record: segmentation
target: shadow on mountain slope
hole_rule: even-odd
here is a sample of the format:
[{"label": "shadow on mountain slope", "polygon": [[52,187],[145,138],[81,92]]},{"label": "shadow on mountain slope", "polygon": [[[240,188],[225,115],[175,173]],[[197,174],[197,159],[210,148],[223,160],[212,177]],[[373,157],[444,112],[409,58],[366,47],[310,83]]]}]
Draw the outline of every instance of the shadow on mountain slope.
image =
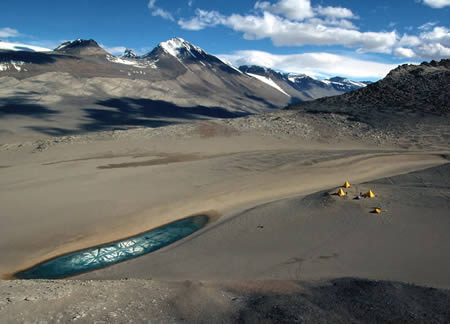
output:
[{"label": "shadow on mountain slope", "polygon": [[57,111],[49,109],[44,106],[37,104],[27,102],[27,100],[16,98],[2,98],[0,101],[0,118],[4,117],[8,115],[25,116],[41,118],[58,113]]},{"label": "shadow on mountain slope", "polygon": [[123,98],[99,101],[95,104],[106,107],[106,109],[98,108],[88,108],[84,109],[90,122],[82,125],[80,130],[89,131],[94,131],[107,130],[121,128],[126,128],[130,126],[151,127],[160,127],[192,120],[215,118],[234,118],[248,115],[248,113],[238,112],[232,112],[220,107],[206,107],[202,106],[188,107],[181,107],[169,102],[159,100]]},{"label": "shadow on mountain slope", "polygon": [[[39,52],[19,51],[3,51],[5,52],[0,51],[0,62],[5,62],[16,61],[35,64],[47,64],[54,63],[62,55],[56,55],[43,53]],[[63,56],[66,58],[70,58],[70,56]]]},{"label": "shadow on mountain slope", "polygon": [[245,93],[245,96],[250,99],[261,102],[268,106],[269,108],[274,109],[278,109],[281,108],[271,103],[263,98],[256,96],[253,95],[249,93]]},{"label": "shadow on mountain slope", "polygon": [[[121,130],[137,127],[146,127],[155,128],[197,120],[219,118],[234,118],[248,115],[248,113],[230,111],[224,108],[199,106],[191,107],[181,107],[169,102],[159,100],[126,98],[115,98],[95,102],[96,107],[90,107],[82,108],[83,115],[74,128],[65,128],[55,127],[56,123],[52,123],[47,126],[35,125],[23,126],[26,128],[42,134],[53,136],[60,136],[80,134],[98,131]],[[43,119],[52,114],[59,114],[59,111],[52,110],[40,105],[31,104],[27,103],[26,99],[13,99],[0,101],[0,118],[5,115],[20,115],[35,118]],[[60,115],[65,115],[62,111]]]}]

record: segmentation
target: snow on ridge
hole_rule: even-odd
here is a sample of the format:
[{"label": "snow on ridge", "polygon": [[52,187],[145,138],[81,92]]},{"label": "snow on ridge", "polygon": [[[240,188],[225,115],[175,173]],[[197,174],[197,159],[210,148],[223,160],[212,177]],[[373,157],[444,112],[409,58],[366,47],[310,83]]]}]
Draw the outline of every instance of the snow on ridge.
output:
[{"label": "snow on ridge", "polygon": [[[22,70],[21,64],[22,65],[26,63],[22,61],[14,61],[12,60],[6,63],[0,63],[0,72],[10,70],[12,69],[11,66],[16,70],[19,72]],[[25,68],[24,71],[27,71]]]},{"label": "snow on ridge", "polygon": [[109,55],[106,56],[106,57],[108,61],[112,62],[112,63],[128,65],[133,66],[139,68],[146,68],[148,67],[153,68],[157,68],[155,63],[158,61],[156,61],[152,62],[147,60],[141,62],[135,59],[129,59],[122,57],[117,57]]},{"label": "snow on ridge", "polygon": [[56,48],[55,47],[55,51],[58,50],[60,50],[72,44],[79,43],[82,41],[79,37],[78,39],[71,41],[67,41],[63,43]]},{"label": "snow on ridge", "polygon": [[0,49],[3,50],[21,51],[38,52],[42,52],[51,51],[51,49],[41,47],[37,46],[20,43],[14,43],[2,41],[0,43]]},{"label": "snow on ridge", "polygon": [[206,52],[201,49],[201,48],[190,43],[181,38],[177,37],[178,38],[173,38],[165,42],[161,42],[159,45],[169,54],[177,58],[180,53],[180,50],[184,48],[185,49],[194,57],[197,58],[196,54],[192,51],[194,50],[200,53],[205,53],[206,55]]},{"label": "snow on ridge", "polygon": [[288,80],[294,83],[298,82],[297,81],[297,80],[307,78],[308,76],[304,74],[298,74],[292,73],[288,73],[287,76]]},{"label": "snow on ridge", "polygon": [[362,87],[366,87],[366,84],[359,82],[350,80],[346,78],[342,78],[342,80],[341,82],[337,81],[332,81],[328,79],[320,80],[321,81],[326,84],[329,85],[334,85],[339,86],[344,88],[349,87],[353,87],[351,86],[362,88]]},{"label": "snow on ridge", "polygon": [[269,78],[260,75],[249,73],[245,73],[252,77],[257,79],[269,85],[286,95],[290,97],[290,95],[288,94],[279,86],[272,80]]},{"label": "snow on ridge", "polygon": [[350,80],[348,82],[353,85],[361,87],[365,87],[368,86],[364,83]]},{"label": "snow on ridge", "polygon": [[228,66],[241,74],[243,74],[243,72],[234,66],[229,62],[220,58],[217,57],[223,64],[228,65]]}]

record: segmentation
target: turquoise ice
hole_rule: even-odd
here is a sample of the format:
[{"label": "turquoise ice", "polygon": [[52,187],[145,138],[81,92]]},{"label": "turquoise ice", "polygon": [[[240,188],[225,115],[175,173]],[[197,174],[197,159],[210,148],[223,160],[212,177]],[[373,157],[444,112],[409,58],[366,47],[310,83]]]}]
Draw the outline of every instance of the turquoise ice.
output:
[{"label": "turquoise ice", "polygon": [[208,216],[204,215],[198,215],[179,220],[129,238],[86,249],[62,255],[43,262],[29,269],[17,273],[16,277],[20,279],[57,279],[76,275],[81,273],[98,269],[144,255],[168,245],[189,235],[200,229],[208,223]]}]

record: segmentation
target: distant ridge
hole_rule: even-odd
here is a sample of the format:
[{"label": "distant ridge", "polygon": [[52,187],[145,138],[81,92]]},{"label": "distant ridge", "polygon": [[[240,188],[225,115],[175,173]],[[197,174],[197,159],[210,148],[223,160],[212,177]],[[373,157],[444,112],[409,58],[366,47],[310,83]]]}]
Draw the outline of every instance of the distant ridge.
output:
[{"label": "distant ridge", "polygon": [[265,82],[273,85],[292,98],[291,102],[305,101],[323,97],[338,95],[361,88],[366,86],[367,83],[352,81],[346,78],[336,77],[324,80],[320,80],[303,74],[295,73],[285,73],[273,70],[273,69],[255,65],[244,65],[239,67],[239,70],[253,77],[260,79],[263,77]]}]

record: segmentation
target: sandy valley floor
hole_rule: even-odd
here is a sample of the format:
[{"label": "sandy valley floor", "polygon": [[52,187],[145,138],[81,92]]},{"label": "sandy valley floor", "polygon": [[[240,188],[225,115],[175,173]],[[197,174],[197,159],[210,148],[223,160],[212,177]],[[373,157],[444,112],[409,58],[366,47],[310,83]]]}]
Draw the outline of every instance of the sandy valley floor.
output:
[{"label": "sandy valley floor", "polygon": [[[182,131],[163,136],[149,136],[138,130],[95,135],[4,144],[0,146],[0,256],[0,275],[6,279],[18,271],[60,254],[129,236],[189,215],[208,212],[215,220],[194,235],[151,254],[103,269],[78,276],[73,279],[134,279],[133,284],[143,279],[171,281],[196,280],[223,281],[272,280],[290,281],[296,291],[304,289],[291,282],[353,277],[405,282],[445,289],[450,289],[450,236],[450,178],[449,149],[443,145],[408,148],[346,138],[335,141],[315,141],[295,136],[286,137],[245,133],[212,122],[180,127]],[[343,198],[332,195],[346,179],[354,185]],[[353,200],[354,196],[371,188],[377,196],[373,199]],[[374,207],[382,207],[382,214],[371,213]],[[3,308],[4,317],[11,309],[6,302]],[[146,285],[167,285],[146,280]],[[169,128],[155,132],[173,132]],[[64,281],[60,285],[73,285]]]}]

